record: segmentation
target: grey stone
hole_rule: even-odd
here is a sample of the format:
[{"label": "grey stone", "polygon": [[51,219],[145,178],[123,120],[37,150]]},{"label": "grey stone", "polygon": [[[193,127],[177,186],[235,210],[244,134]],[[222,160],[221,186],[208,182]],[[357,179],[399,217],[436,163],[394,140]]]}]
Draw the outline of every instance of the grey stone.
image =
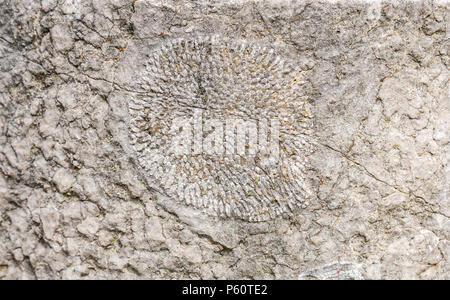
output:
[{"label": "grey stone", "polygon": [[[42,1],[0,0],[0,279],[430,279],[450,279],[449,253],[450,179],[449,1],[443,0],[397,1],[203,1],[130,0]],[[165,150],[169,130],[159,128],[156,120],[167,126],[172,118],[188,113],[196,103],[211,116],[241,113],[251,119],[260,119],[263,114],[277,113],[283,120],[283,167],[273,170],[279,177],[257,176],[257,160],[236,159],[230,164],[205,157],[199,159],[172,157]],[[262,62],[265,51],[273,50],[273,74],[265,74],[252,60]],[[255,86],[284,105],[264,110],[258,106],[262,98]],[[209,179],[212,193],[208,202],[201,192],[184,190],[182,181],[206,188]],[[204,58],[199,67],[185,63],[196,56]],[[161,138],[139,149],[154,136]],[[298,162],[301,168],[291,172],[289,168]],[[173,174],[163,168],[176,165]],[[270,189],[270,179],[276,182],[274,192]],[[227,206],[227,199],[242,206]]]},{"label": "grey stone", "polygon": [[55,173],[53,177],[53,181],[56,185],[59,192],[63,193],[68,192],[75,182],[75,178],[74,177],[69,170],[67,170],[62,168],[55,172]]}]

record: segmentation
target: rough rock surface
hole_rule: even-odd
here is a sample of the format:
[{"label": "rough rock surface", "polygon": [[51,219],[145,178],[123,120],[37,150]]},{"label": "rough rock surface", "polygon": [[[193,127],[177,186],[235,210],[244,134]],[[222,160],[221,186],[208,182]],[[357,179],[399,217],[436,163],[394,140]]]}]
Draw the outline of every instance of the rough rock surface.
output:
[{"label": "rough rock surface", "polygon": [[[450,194],[449,5],[447,1],[234,1],[59,0],[0,0],[0,279],[132,279],[297,279],[322,278],[361,279],[449,279]],[[206,214],[197,208],[173,200],[153,188],[129,148],[129,102],[138,87],[142,69],[155,48],[168,41],[194,35],[222,37],[252,41],[283,49],[283,55],[301,69],[305,87],[303,91],[314,117],[314,139],[317,146],[310,158],[309,168],[313,197],[301,208],[263,222]]]}]

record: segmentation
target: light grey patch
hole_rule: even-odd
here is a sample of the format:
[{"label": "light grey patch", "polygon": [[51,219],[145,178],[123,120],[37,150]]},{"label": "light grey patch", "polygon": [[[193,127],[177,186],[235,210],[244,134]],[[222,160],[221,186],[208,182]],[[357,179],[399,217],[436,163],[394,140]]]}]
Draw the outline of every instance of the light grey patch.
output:
[{"label": "light grey patch", "polygon": [[360,265],[349,262],[342,263],[335,263],[327,265],[307,271],[300,273],[298,279],[301,280],[313,279],[322,280],[340,279],[345,280],[364,280],[365,278],[362,272]]}]

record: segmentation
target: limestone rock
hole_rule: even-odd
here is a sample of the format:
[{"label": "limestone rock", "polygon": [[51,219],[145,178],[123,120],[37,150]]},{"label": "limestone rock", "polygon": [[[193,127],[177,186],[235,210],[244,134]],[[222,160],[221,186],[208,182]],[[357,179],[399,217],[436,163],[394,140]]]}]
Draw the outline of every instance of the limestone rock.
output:
[{"label": "limestone rock", "polygon": [[450,151],[449,1],[443,0],[397,1],[246,1],[98,0],[76,1],[34,1],[0,0],[0,279],[449,279]]}]

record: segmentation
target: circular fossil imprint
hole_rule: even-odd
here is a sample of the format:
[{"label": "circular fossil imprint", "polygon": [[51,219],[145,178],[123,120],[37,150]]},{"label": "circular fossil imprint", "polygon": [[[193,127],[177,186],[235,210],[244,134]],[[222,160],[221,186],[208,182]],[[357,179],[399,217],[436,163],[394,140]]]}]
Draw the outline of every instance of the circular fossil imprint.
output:
[{"label": "circular fossil imprint", "polygon": [[172,199],[216,215],[241,218],[250,221],[264,221],[303,205],[311,192],[308,175],[308,157],[314,150],[312,139],[312,120],[303,91],[303,73],[285,61],[272,49],[240,41],[219,41],[212,38],[197,38],[192,40],[177,40],[166,43],[151,53],[138,83],[145,92],[134,95],[129,103],[131,140],[138,162],[143,169],[146,180]]}]

